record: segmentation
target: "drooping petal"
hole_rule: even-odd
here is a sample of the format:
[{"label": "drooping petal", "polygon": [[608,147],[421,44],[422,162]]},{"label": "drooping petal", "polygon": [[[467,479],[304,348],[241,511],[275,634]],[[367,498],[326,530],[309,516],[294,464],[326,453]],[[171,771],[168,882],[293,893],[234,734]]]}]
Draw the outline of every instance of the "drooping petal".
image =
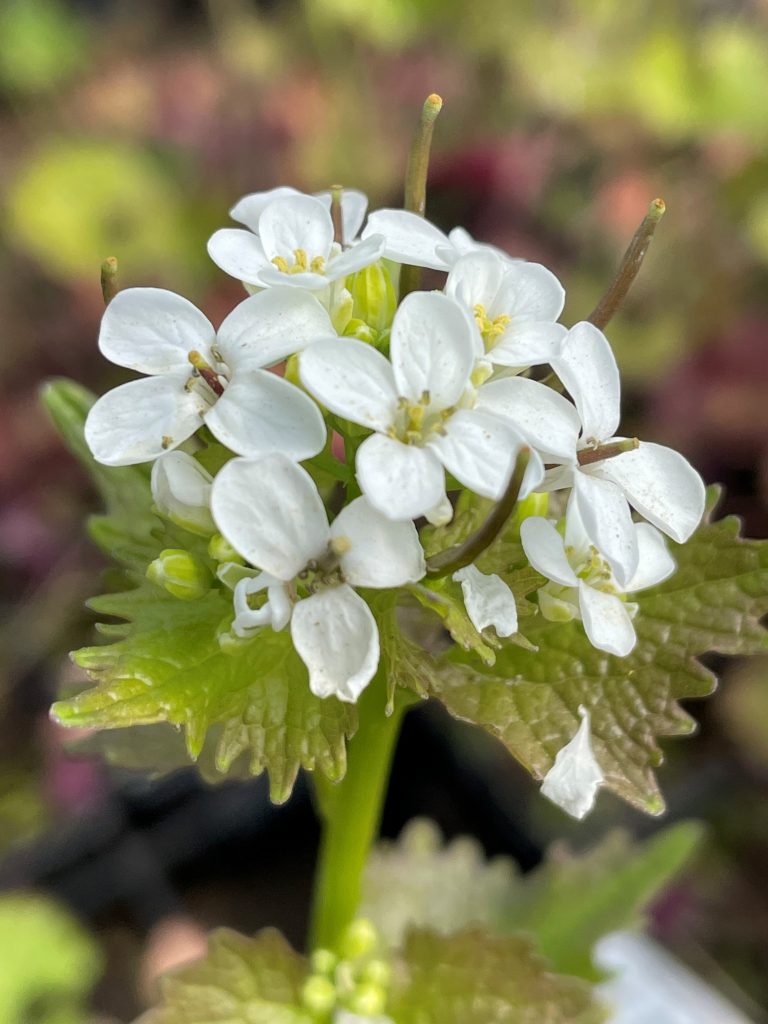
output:
[{"label": "drooping petal", "polygon": [[488,357],[494,364],[511,367],[525,367],[549,363],[558,355],[567,332],[563,325],[547,322],[523,321],[518,324],[513,322],[499,338],[488,352]]},{"label": "drooping petal", "polygon": [[391,330],[390,356],[398,393],[416,404],[426,392],[429,396],[428,406],[432,409],[444,409],[456,403],[468,385],[475,358],[475,334],[468,313],[451,298],[436,292],[413,292],[405,298],[396,312]]},{"label": "drooping petal", "polygon": [[232,219],[244,224],[254,233],[258,233],[258,224],[261,214],[268,205],[276,199],[303,194],[291,186],[279,186],[269,190],[248,194],[243,197],[230,209],[229,214]]},{"label": "drooping petal", "polygon": [[256,235],[246,229],[224,228],[216,231],[207,242],[207,250],[214,263],[227,273],[239,280],[252,285],[260,285],[260,273],[270,265],[259,239]]},{"label": "drooping petal", "polygon": [[543,517],[536,516],[525,519],[520,526],[520,537],[526,556],[533,567],[544,576],[564,586],[572,587],[578,585],[578,579],[566,556],[563,538],[552,523]]},{"label": "drooping petal", "polygon": [[571,328],[562,344],[559,354],[552,359],[551,365],[573,398],[582,423],[582,437],[586,440],[604,441],[615,433],[620,419],[620,381],[618,368],[611,346],[602,332],[589,322],[583,321]]},{"label": "drooping petal", "polygon": [[507,420],[525,440],[541,453],[570,461],[575,458],[580,422],[578,414],[574,406],[554,390],[538,382],[526,378],[509,377],[483,385],[478,391],[477,408],[493,412]]},{"label": "drooping petal", "polygon": [[306,566],[307,562],[324,554],[329,540],[329,530],[324,506],[313,481],[306,471],[283,454],[271,454],[259,459],[236,458],[227,463],[216,476],[212,490],[212,513],[218,529],[234,548],[250,563],[280,580],[289,581]]},{"label": "drooping petal", "polygon": [[336,257],[331,259],[326,269],[326,277],[330,280],[337,280],[355,272],[377,261],[383,255],[385,244],[383,235],[370,235],[365,239],[356,243]]},{"label": "drooping petal", "polygon": [[641,442],[638,449],[590,466],[590,474],[612,481],[621,488],[631,504],[643,517],[679,543],[686,542],[700,523],[705,509],[705,486],[699,474],[682,455],[670,448],[649,442]]},{"label": "drooping petal", "polygon": [[265,208],[260,217],[258,233],[267,258],[282,257],[292,261],[297,250],[303,250],[310,261],[318,256],[326,260],[330,252],[334,233],[330,212],[320,200],[312,196],[296,195],[276,199]]},{"label": "drooping petal", "polygon": [[445,286],[445,294],[472,311],[477,304],[482,305],[487,313],[490,313],[505,274],[505,264],[500,257],[489,251],[473,251],[459,258],[450,271]]},{"label": "drooping petal", "polygon": [[178,450],[164,453],[153,464],[151,476],[151,489],[154,502],[160,514],[193,532],[206,537],[216,531],[210,510],[211,476],[199,462],[189,454]]},{"label": "drooping petal", "polygon": [[[500,417],[479,409],[459,410],[446,421],[443,435],[434,435],[428,444],[453,476],[472,491],[486,497],[497,499],[501,496],[509,482],[518,452],[523,443],[517,432]],[[529,489],[539,482],[530,480]]]},{"label": "drooping petal", "polygon": [[373,506],[390,519],[399,520],[413,519],[425,514],[440,502],[445,492],[445,483],[443,466],[435,454],[428,449],[406,444],[382,434],[375,434],[365,440],[357,451],[356,462],[357,479],[364,494]]},{"label": "drooping petal", "polygon": [[590,717],[587,710],[580,706],[581,723],[574,736],[556,755],[554,764],[544,778],[541,788],[541,793],[576,819],[582,819],[593,807],[597,792],[604,779],[603,774],[592,750],[590,731]]},{"label": "drooping petal", "polygon": [[324,419],[316,403],[300,389],[285,379],[267,371],[255,369],[238,373],[212,408],[205,415],[205,422],[217,439],[237,454],[254,458],[274,452],[279,452],[296,461],[302,461],[319,453],[325,444],[326,430]]},{"label": "drooping petal", "polygon": [[579,580],[579,602],[581,615],[586,634],[594,647],[619,657],[624,657],[632,651],[636,642],[636,634],[624,602],[616,595],[600,591]]},{"label": "drooping petal", "polygon": [[619,585],[623,588],[636,572],[638,564],[638,553],[637,540],[628,504],[620,488],[609,481],[579,471],[574,474],[574,491],[576,506],[590,540],[609,563]]},{"label": "drooping petal", "polygon": [[142,378],[122,385],[104,394],[90,409],[85,426],[85,438],[97,462],[112,466],[131,465],[149,461],[176,447],[193,434],[202,423],[203,404],[198,396],[184,387],[189,373]]},{"label": "drooping petal", "polygon": [[[344,188],[341,197],[341,203],[342,225],[345,244],[349,244],[356,239],[364,220],[368,205],[368,198],[361,190]],[[320,199],[330,212],[332,196],[330,191],[322,191],[315,193],[316,198]]]},{"label": "drooping petal", "polygon": [[515,633],[518,627],[518,618],[514,595],[508,585],[496,574],[483,574],[473,564],[454,572],[452,579],[461,584],[467,614],[478,632],[488,627],[493,627],[499,637],[508,637]]},{"label": "drooping petal", "polygon": [[103,355],[113,363],[145,374],[165,374],[189,370],[188,353],[196,349],[207,358],[215,338],[214,328],[201,311],[185,298],[163,289],[143,287],[121,290],[111,301],[103,314],[98,345]]},{"label": "drooping petal", "polygon": [[386,431],[393,422],[397,408],[397,394],[391,365],[383,355],[369,345],[355,339],[340,338],[318,341],[303,352],[299,361],[299,372],[302,383],[316,399],[337,415],[374,430]]},{"label": "drooping petal", "polygon": [[410,521],[395,521],[378,512],[364,496],[354,500],[341,511],[331,526],[331,537],[337,540],[344,539],[350,545],[340,558],[341,567],[345,578],[351,585],[384,589],[418,581],[425,575],[426,567],[423,551],[414,524]]},{"label": "drooping petal", "polygon": [[635,524],[639,555],[637,571],[626,585],[626,592],[633,593],[658,584],[669,578],[676,571],[676,562],[669,550],[661,533],[652,526],[646,523]]},{"label": "drooping petal", "polygon": [[308,670],[310,690],[320,698],[335,696],[344,702],[355,702],[373,677],[378,667],[380,649],[378,629],[374,618],[366,602],[348,585],[342,584],[317,593],[301,601],[295,606],[291,622],[291,635],[295,648]]},{"label": "drooping petal", "polygon": [[413,212],[395,209],[383,209],[371,213],[362,234],[364,239],[374,234],[383,234],[386,240],[384,256],[396,262],[439,270],[448,270],[448,264],[442,255],[438,255],[438,247],[452,248],[447,236],[430,222]]},{"label": "drooping petal", "polygon": [[291,287],[277,286],[243,300],[223,321],[217,335],[217,347],[229,368],[233,370],[267,367],[302,349],[319,338],[336,335],[328,313],[314,296]]},{"label": "drooping petal", "polygon": [[[264,571],[255,576],[242,578],[235,585],[233,596],[235,615],[232,625],[232,630],[237,637],[245,638],[253,635],[258,628],[269,625],[275,631],[279,631],[285,627],[290,619],[293,607],[287,594],[285,584]],[[267,601],[258,609],[251,608],[248,597],[265,589],[269,592]]]},{"label": "drooping petal", "polygon": [[521,261],[507,261],[505,265],[505,273],[493,305],[487,310],[490,316],[506,315],[511,317],[513,323],[543,321],[553,322],[558,319],[563,309],[565,298],[565,291],[555,275],[540,264]]}]

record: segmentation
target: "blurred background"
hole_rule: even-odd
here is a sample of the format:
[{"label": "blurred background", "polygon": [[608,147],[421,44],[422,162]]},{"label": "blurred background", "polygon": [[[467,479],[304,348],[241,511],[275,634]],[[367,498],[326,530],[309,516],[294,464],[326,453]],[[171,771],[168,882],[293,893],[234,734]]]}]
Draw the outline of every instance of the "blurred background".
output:
[{"label": "blurred background", "polygon": [[[79,974],[98,1020],[128,1021],[144,1006],[152,977],[163,964],[200,948],[202,930],[223,923],[247,931],[274,922],[301,944],[317,836],[306,784],[284,809],[269,806],[263,781],[229,782],[213,791],[188,770],[154,781],[67,753],[46,711],[67,667],[66,652],[91,640],[92,618],[83,601],[98,590],[102,561],[84,538],[83,520],[95,498],[38,407],[38,385],[50,375],[68,375],[100,391],[118,382],[118,371],[100,358],[95,344],[102,304],[97,274],[104,256],[119,257],[122,284],[159,285],[184,293],[218,322],[242,296],[241,288],[208,261],[204,243],[241,194],[286,183],[312,192],[337,181],[368,191],[373,206],[400,204],[406,147],[422,101],[433,90],[444,96],[430,179],[428,215],[445,230],[462,223],[476,236],[551,268],[567,287],[566,324],[588,315],[652,198],[663,195],[669,209],[629,299],[609,330],[623,373],[626,430],[683,450],[709,480],[726,484],[724,510],[741,514],[751,535],[766,535],[768,499],[768,12],[766,0],[647,0],[642,5],[608,0],[224,0],[5,0],[0,7],[0,560],[0,888],[50,895],[57,903],[0,904],[0,960],[11,947],[42,994],[29,1021],[77,1023],[46,1004],[48,947],[72,952],[57,986]],[[661,940],[758,1021],[768,1021],[768,895],[764,881],[768,842],[768,659],[714,664],[724,681],[715,697],[690,709],[702,725],[696,738],[668,744],[661,779],[671,818],[696,817],[709,824],[708,840],[694,867],[656,907],[652,926]],[[541,800],[529,778],[492,742],[428,706],[408,717],[383,826],[392,835],[414,814],[432,815],[449,835],[467,831],[530,868],[557,836],[584,847],[618,823],[642,837],[660,826],[605,796],[588,822],[575,828]]]}]

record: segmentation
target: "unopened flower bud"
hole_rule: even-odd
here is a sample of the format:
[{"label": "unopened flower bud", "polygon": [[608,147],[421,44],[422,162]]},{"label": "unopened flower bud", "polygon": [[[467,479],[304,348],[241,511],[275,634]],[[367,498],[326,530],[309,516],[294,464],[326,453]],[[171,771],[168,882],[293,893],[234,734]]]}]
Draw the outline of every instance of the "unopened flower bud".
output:
[{"label": "unopened flower bud", "polygon": [[328,975],[332,974],[336,967],[338,959],[332,951],[324,948],[319,948],[314,951],[310,958],[310,962],[313,972],[324,975]]},{"label": "unopened flower bud", "polygon": [[243,559],[221,534],[217,533],[212,536],[208,546],[208,553],[214,560],[220,563],[242,563]]},{"label": "unopened flower bud", "polygon": [[324,1015],[330,1012],[336,1003],[337,995],[334,984],[327,978],[319,975],[313,975],[306,980],[302,988],[301,996],[303,1005],[314,1015]]},{"label": "unopened flower bud", "polygon": [[364,321],[358,318],[354,318],[349,321],[344,331],[344,337],[353,337],[366,343],[373,345],[378,341],[379,333]]},{"label": "unopened flower bud", "polygon": [[210,590],[212,578],[208,568],[198,559],[188,552],[180,549],[166,549],[147,567],[146,576],[153,582],[181,600],[192,600],[202,597]]},{"label": "unopened flower bud", "polygon": [[195,534],[207,536],[215,532],[215,527],[210,510],[210,498],[212,478],[196,459],[187,453],[175,450],[159,457],[154,463],[151,478],[151,489],[156,508],[159,514]]},{"label": "unopened flower bud", "polygon": [[357,271],[349,280],[349,288],[353,298],[352,317],[362,321],[379,334],[391,326],[397,305],[397,298],[394,286],[388,270],[383,263],[379,262]]},{"label": "unopened flower bud", "polygon": [[374,951],[378,943],[378,934],[372,922],[365,918],[358,918],[350,923],[343,934],[340,945],[341,953],[343,957],[354,960],[365,956]]},{"label": "unopened flower bud", "polygon": [[349,1008],[355,1013],[365,1017],[376,1016],[382,1013],[386,1005],[386,991],[380,986],[367,981],[356,987],[348,999]]},{"label": "unopened flower bud", "polygon": [[365,967],[362,973],[362,980],[384,988],[389,985],[391,978],[391,967],[387,962],[381,959],[372,959]]}]

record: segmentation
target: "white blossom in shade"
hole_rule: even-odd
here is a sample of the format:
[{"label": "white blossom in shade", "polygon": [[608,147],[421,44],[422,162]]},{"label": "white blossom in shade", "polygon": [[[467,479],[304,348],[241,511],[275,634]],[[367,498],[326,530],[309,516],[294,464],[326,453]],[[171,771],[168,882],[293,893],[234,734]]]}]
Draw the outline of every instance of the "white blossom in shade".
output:
[{"label": "white blossom in shade", "polygon": [[451,579],[460,583],[468,616],[476,629],[481,632],[488,627],[493,627],[499,637],[508,637],[517,632],[518,626],[517,610],[514,595],[508,585],[496,574],[484,574],[473,565],[469,565],[455,572]]},{"label": "white blossom in shade", "polygon": [[323,417],[314,402],[297,387],[266,369],[319,338],[334,333],[327,312],[311,295],[280,287],[251,297],[239,304],[216,331],[205,316],[186,299],[159,288],[132,288],[118,293],[104,312],[99,340],[100,351],[115,364],[149,375],[106,392],[89,411],[84,435],[96,460],[107,465],[120,466],[150,461],[181,444],[205,422],[218,440],[238,454],[253,456],[276,449],[300,461],[321,451],[326,435]]},{"label": "white blossom in shade", "polygon": [[628,655],[635,646],[636,636],[632,620],[637,606],[622,599],[625,593],[633,593],[662,582],[675,572],[675,563],[660,533],[647,523],[632,524],[633,534],[640,557],[638,569],[625,587],[619,585],[608,563],[588,537],[579,514],[578,504],[572,497],[567,511],[565,537],[544,517],[528,517],[521,525],[521,540],[526,556],[535,569],[550,580],[539,592],[539,606],[544,617],[554,621],[568,621],[574,618],[581,618],[587,636],[594,647],[620,657]]},{"label": "white blossom in shade", "polygon": [[592,750],[590,730],[590,715],[586,708],[579,706],[581,722],[573,738],[557,752],[554,763],[543,779],[541,790],[542,794],[573,817],[582,820],[593,807],[598,790],[604,781],[604,776]]},{"label": "white blossom in shade", "polygon": [[[363,241],[351,241],[345,249],[334,240],[334,229],[328,202],[319,197],[283,193],[267,202],[263,201],[263,194],[246,197],[233,208],[233,216],[247,224],[250,229],[224,228],[215,232],[208,242],[209,255],[218,266],[247,285],[264,288],[282,285],[317,291],[376,261],[383,254],[384,240],[380,235],[370,235]],[[346,222],[352,229],[358,225],[359,201],[353,192],[347,203]]]},{"label": "white blossom in shade", "polygon": [[563,309],[565,293],[557,278],[540,264],[506,260],[490,251],[477,250],[460,257],[449,273],[444,291],[473,314],[482,338],[487,360],[492,364],[519,369],[548,362],[558,353],[567,330],[556,322]]},{"label": "white blossom in shade", "polygon": [[153,465],[151,476],[151,490],[155,506],[161,515],[194,533],[207,537],[216,531],[210,511],[210,500],[212,477],[194,457],[182,451],[172,451],[160,456]]},{"label": "white blossom in shade", "polygon": [[[217,474],[212,491],[212,510],[216,526],[229,543],[251,564],[262,571],[260,575],[238,581],[235,586],[235,633],[246,636],[262,625],[280,629],[290,620],[292,644],[308,669],[311,692],[320,697],[334,696],[353,703],[375,674],[379,659],[379,634],[373,614],[353,587],[390,588],[419,580],[426,570],[423,552],[413,523],[391,521],[375,511],[363,496],[344,508],[329,527],[324,505],[310,474],[282,454],[273,454],[257,459],[233,459]],[[266,589],[267,601],[256,608],[249,599]]]},{"label": "white blossom in shade", "polygon": [[[445,469],[471,491],[498,500],[506,487],[523,440],[501,416],[473,406],[476,393],[469,383],[479,346],[478,332],[466,312],[450,298],[439,293],[416,292],[408,296],[398,308],[391,328],[389,360],[370,346],[353,339],[323,340],[305,351],[300,361],[300,377],[307,390],[334,413],[374,431],[358,448],[356,462],[357,480],[372,506],[390,519],[409,519],[428,514],[445,519]],[[542,479],[542,464],[534,452],[524,484],[526,494]]]}]

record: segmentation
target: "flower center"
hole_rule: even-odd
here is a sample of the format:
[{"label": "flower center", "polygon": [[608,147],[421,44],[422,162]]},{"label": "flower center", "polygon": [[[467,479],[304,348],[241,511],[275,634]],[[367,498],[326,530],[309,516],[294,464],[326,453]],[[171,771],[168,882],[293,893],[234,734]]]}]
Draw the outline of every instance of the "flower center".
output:
[{"label": "flower center", "polygon": [[317,256],[310,258],[304,249],[298,248],[293,251],[293,255],[290,259],[283,256],[274,256],[271,261],[282,273],[290,275],[307,272],[307,271],[321,274],[325,274],[325,257]]},{"label": "flower center", "polygon": [[214,368],[196,349],[188,353],[188,360],[193,368],[193,372],[185,385],[186,390],[194,392],[201,401],[206,409],[211,408],[224,392],[226,384],[226,378],[220,369]]},{"label": "flower center", "polygon": [[591,545],[587,554],[580,559],[575,550],[572,546],[566,546],[565,551],[569,563],[573,566],[577,577],[593,588],[611,594],[617,595],[621,593],[616,586],[610,566],[595,547]]},{"label": "flower center", "polygon": [[344,583],[345,579],[340,562],[341,556],[350,549],[350,541],[344,537],[333,537],[329,543],[325,553],[317,559],[311,559],[297,577],[297,586],[307,593],[301,596],[307,596],[328,588]]},{"label": "flower center", "polygon": [[493,318],[489,317],[483,304],[478,303],[474,307],[475,320],[480,331],[486,352],[491,351],[505,332],[511,321],[511,317],[505,313]]},{"label": "flower center", "polygon": [[435,411],[429,410],[431,400],[429,391],[424,391],[416,404],[403,396],[399,398],[395,421],[388,431],[388,435],[406,444],[422,446],[433,434],[444,434],[444,424],[455,411],[454,407]]}]

